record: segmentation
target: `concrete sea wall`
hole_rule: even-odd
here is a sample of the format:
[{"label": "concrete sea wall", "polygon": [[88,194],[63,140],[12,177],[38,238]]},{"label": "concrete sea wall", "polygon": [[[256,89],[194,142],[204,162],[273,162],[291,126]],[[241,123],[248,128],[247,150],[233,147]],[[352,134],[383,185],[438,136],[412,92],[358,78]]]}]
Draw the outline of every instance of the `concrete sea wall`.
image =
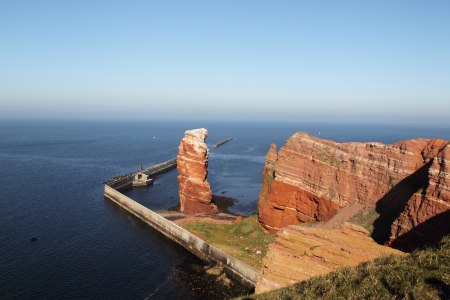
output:
[{"label": "concrete sea wall", "polygon": [[243,262],[219,249],[210,244],[161,216],[131,199],[108,185],[105,185],[104,195],[163,234],[170,239],[181,245],[194,254],[204,260],[215,263],[219,263],[224,266],[224,271],[231,277],[235,279],[245,286],[251,289],[255,287],[257,278],[259,271],[251,267]]}]

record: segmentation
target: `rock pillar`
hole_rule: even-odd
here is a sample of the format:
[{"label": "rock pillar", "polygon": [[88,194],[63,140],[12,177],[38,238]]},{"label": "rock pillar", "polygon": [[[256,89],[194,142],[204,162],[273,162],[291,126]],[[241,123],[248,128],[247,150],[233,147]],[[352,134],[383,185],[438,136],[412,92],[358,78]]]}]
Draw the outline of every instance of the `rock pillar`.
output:
[{"label": "rock pillar", "polygon": [[179,188],[179,193],[181,205],[181,211],[187,214],[202,213],[213,214],[218,212],[217,207],[212,203],[212,195],[209,184],[206,179],[207,175],[208,161],[209,151],[205,142],[208,132],[205,128],[190,130],[185,132],[185,136],[181,141],[177,158],[177,168],[180,175],[178,176]]}]

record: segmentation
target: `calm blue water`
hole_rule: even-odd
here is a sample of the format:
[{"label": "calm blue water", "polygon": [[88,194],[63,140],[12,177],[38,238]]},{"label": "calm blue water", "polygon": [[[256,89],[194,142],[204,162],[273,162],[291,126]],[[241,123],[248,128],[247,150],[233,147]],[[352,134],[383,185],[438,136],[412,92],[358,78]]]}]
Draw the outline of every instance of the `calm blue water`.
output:
[{"label": "calm blue water", "polygon": [[[186,130],[204,127],[210,132],[207,141],[210,152],[208,181],[214,194],[229,190],[228,195],[240,199],[231,211],[250,214],[256,211],[256,203],[261,185],[264,158],[272,142],[281,147],[289,136],[298,131],[305,131],[312,135],[341,142],[356,141],[379,141],[387,144],[402,140],[420,138],[439,138],[450,140],[450,128],[433,126],[359,125],[300,123],[268,123],[192,121],[188,122],[32,121],[0,121],[0,168],[2,176],[0,199],[1,214],[0,223],[0,299],[180,299],[197,299],[187,284],[179,279],[179,273],[175,266],[184,260],[192,258],[191,254],[153,230],[103,197],[103,182],[112,177],[137,170],[141,162],[148,167],[175,157],[179,143]],[[156,179],[154,187],[130,189],[125,193],[153,210],[161,210],[179,202],[176,169]],[[236,139],[214,149],[213,144],[232,136]],[[30,237],[38,237],[37,242],[30,242]]]}]

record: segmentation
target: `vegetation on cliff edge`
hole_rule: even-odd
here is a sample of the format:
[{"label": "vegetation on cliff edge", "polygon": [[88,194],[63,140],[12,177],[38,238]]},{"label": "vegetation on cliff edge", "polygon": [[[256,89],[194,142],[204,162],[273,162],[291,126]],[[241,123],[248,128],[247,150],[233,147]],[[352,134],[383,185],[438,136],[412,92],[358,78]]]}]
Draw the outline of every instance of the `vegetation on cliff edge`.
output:
[{"label": "vegetation on cliff edge", "polygon": [[266,254],[268,245],[274,242],[275,234],[266,234],[260,227],[257,214],[254,214],[249,217],[236,224],[216,224],[208,222],[199,222],[183,224],[182,226],[187,230],[224,251],[255,268],[260,270],[262,259]]},{"label": "vegetation on cliff edge", "polygon": [[439,245],[429,247],[423,250],[416,250],[410,255],[395,255],[387,256],[371,261],[363,263],[354,268],[346,267],[338,269],[326,275],[314,277],[308,280],[297,283],[292,286],[261,294],[244,297],[238,299],[255,299],[259,300],[270,299],[450,299],[450,237],[445,237]]},{"label": "vegetation on cliff edge", "polygon": [[350,218],[349,222],[361,226],[367,230],[372,234],[374,229],[374,225],[373,225],[376,219],[379,218],[380,214],[376,211],[375,207],[372,207],[368,205],[352,217]]}]

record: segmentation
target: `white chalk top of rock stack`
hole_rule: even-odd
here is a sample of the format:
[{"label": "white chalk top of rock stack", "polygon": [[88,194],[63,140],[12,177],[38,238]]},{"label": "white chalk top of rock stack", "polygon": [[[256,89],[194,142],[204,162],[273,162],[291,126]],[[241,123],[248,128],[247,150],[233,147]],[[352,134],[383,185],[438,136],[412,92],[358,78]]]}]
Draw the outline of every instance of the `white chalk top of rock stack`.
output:
[{"label": "white chalk top of rock stack", "polygon": [[200,141],[200,142],[204,142],[208,135],[208,133],[207,129],[203,128],[199,128],[201,129],[195,129],[186,131],[185,133],[185,137]]}]

